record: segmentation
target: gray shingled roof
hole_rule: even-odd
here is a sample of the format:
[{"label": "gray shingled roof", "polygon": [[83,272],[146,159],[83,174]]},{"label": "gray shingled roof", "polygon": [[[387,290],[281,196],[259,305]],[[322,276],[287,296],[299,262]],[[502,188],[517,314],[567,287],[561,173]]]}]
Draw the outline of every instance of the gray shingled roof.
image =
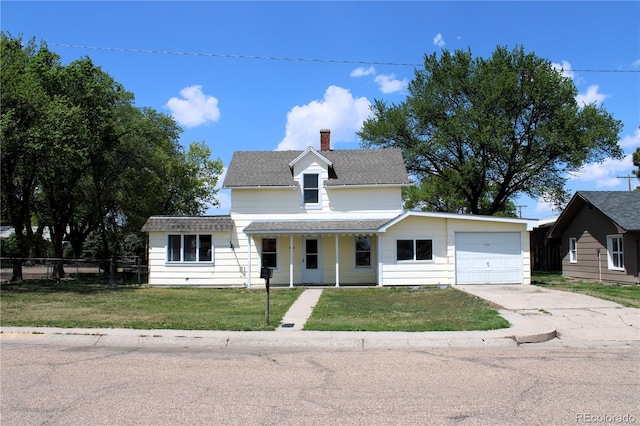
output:
[{"label": "gray shingled roof", "polygon": [[258,221],[250,223],[244,230],[245,234],[268,233],[286,233],[290,234],[314,232],[323,233],[337,233],[344,232],[355,233],[374,232],[389,221],[389,219],[383,219],[375,220],[311,220],[289,221]]},{"label": "gray shingled roof", "polygon": [[142,227],[142,232],[159,231],[190,232],[233,231],[234,223],[229,214],[220,216],[151,216]]},{"label": "gray shingled roof", "polygon": [[576,194],[584,199],[606,215],[619,226],[626,230],[640,230],[640,191],[580,191]]},{"label": "gray shingled roof", "polygon": [[[334,175],[326,182],[326,186],[359,185],[381,185],[385,184],[400,185],[410,184],[402,155],[401,150],[392,148],[378,149],[332,150],[318,152],[333,164]],[[223,188],[269,186],[296,186],[289,164],[305,151],[236,151],[232,158],[223,184]]]},{"label": "gray shingled roof", "polygon": [[628,231],[640,231],[640,191],[579,191],[573,197],[567,206],[563,211],[549,232],[548,237],[560,237],[573,218],[584,205],[590,204],[612,220],[616,224],[622,229]]}]

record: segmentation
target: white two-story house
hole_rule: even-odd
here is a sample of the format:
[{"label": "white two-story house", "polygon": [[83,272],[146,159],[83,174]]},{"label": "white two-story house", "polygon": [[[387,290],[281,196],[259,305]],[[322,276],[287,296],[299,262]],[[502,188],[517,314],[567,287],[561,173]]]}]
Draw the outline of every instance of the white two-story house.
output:
[{"label": "white two-story house", "polygon": [[530,284],[529,233],[536,221],[522,219],[407,211],[402,210],[402,187],[411,184],[404,163],[401,151],[396,149],[331,150],[329,130],[320,130],[320,150],[310,147],[303,151],[238,151],[233,156],[222,187],[231,190],[231,215],[190,217],[158,216],[150,217],[142,229],[149,233],[149,284],[159,286],[207,286],[216,287],[239,286],[248,287],[265,285],[259,274],[266,265],[274,271],[270,283],[278,285],[385,285]]}]

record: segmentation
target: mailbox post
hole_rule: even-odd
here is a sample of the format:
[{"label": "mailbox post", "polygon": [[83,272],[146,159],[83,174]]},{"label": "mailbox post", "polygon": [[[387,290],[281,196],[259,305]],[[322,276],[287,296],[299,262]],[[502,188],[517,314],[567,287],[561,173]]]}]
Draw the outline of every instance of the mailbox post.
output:
[{"label": "mailbox post", "polygon": [[266,325],[269,325],[269,302],[270,280],[273,272],[271,268],[265,266],[261,268],[261,272],[260,277],[265,280],[266,288],[266,294],[265,315],[265,319]]}]

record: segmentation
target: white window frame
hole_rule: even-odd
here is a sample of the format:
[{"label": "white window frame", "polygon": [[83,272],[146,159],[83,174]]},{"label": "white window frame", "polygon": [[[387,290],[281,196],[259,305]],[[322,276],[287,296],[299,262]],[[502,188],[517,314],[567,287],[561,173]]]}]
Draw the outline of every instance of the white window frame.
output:
[{"label": "white window frame", "polygon": [[577,263],[577,238],[575,237],[570,237],[568,241],[568,245],[569,259],[570,263]]},{"label": "white window frame", "polygon": [[[431,263],[435,261],[434,246],[434,239],[429,237],[420,237],[418,238],[397,238],[395,241],[395,259],[396,263],[407,263],[411,262],[416,263]],[[431,259],[416,259],[417,245],[417,241],[431,241]],[[398,241],[412,241],[412,247],[413,255],[412,259],[398,259]]]},{"label": "white window frame", "polygon": [[[321,208],[321,204],[322,196],[321,192],[322,180],[322,174],[318,171],[309,171],[302,174],[300,183],[302,191],[302,205],[306,208]],[[317,176],[317,187],[305,187],[305,176]],[[305,191],[312,191],[316,191],[317,197],[317,202],[306,202],[305,195]]]},{"label": "white window frame", "polygon": [[[165,261],[169,264],[213,264],[215,259],[215,250],[213,234],[197,234],[191,233],[179,234],[173,233],[171,234],[167,234],[166,239],[166,246]],[[195,237],[196,244],[195,251],[195,260],[185,260],[185,237]],[[210,254],[210,259],[200,260],[201,254],[201,243],[202,237],[209,237],[211,241]],[[171,245],[170,246],[171,237],[180,237],[179,260],[172,260],[170,255]]]},{"label": "white window frame", "polygon": [[[607,255],[608,269],[612,270],[625,271],[624,262],[624,245],[623,236],[620,234],[615,234],[613,235],[607,235]],[[614,250],[614,240],[617,240],[619,244],[619,250]]]},{"label": "white window frame", "polygon": [[[353,241],[354,243],[354,268],[359,270],[366,269],[371,269],[373,264],[372,261],[372,252],[373,254],[372,245],[372,238],[369,236],[355,236]],[[369,252],[369,265],[358,265],[357,260],[357,252],[367,252],[366,250],[358,250],[358,239],[364,239],[368,240],[369,247],[368,254]]]}]

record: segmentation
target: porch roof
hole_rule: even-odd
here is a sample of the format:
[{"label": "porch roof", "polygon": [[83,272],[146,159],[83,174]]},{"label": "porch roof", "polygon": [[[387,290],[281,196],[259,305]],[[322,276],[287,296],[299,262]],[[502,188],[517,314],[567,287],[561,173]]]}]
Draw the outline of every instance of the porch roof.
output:
[{"label": "porch roof", "polygon": [[231,231],[233,231],[234,223],[229,215],[220,215],[218,216],[153,216],[148,219],[142,228],[143,232],[162,231],[185,232]]},{"label": "porch roof", "polygon": [[244,233],[249,235],[254,234],[308,234],[312,233],[321,234],[358,233],[374,233],[391,219],[346,220],[326,220],[320,219],[318,220],[275,221],[258,221],[252,222],[244,228]]}]

